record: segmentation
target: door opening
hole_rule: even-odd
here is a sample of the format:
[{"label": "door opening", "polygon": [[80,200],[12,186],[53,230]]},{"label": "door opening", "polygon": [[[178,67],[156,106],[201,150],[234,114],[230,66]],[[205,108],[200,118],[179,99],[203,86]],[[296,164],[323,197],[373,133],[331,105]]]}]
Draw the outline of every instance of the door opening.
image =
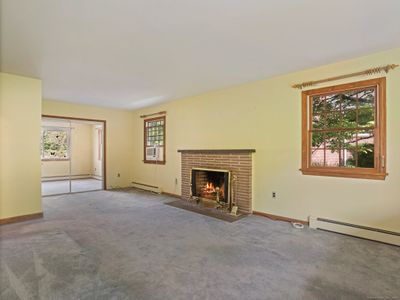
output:
[{"label": "door opening", "polygon": [[105,170],[106,150],[106,121],[65,117],[42,115],[42,122],[41,147],[41,164],[42,196],[56,195],[70,193],[93,191],[106,189],[106,174]]}]

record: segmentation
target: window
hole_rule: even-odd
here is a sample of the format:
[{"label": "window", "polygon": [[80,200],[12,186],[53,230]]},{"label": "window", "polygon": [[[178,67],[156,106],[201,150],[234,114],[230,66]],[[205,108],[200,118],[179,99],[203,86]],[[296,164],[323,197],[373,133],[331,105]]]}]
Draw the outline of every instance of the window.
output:
[{"label": "window", "polygon": [[144,120],[144,162],[146,163],[165,164],[165,116]]},{"label": "window", "polygon": [[69,131],[66,129],[56,129],[42,128],[41,152],[41,156],[42,160],[69,160]]},{"label": "window", "polygon": [[302,173],[308,175],[315,175],[360,178],[385,179],[386,173],[386,106],[385,102],[386,82],[385,77],[364,81],[305,91],[302,94]]}]

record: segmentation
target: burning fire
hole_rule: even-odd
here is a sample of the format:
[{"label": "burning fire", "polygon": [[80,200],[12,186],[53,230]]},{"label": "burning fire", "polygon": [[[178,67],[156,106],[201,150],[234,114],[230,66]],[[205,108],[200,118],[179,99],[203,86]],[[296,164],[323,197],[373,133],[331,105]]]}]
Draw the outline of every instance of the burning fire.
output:
[{"label": "burning fire", "polygon": [[206,191],[211,192],[215,192],[215,188],[212,182],[207,182],[205,188]]},{"label": "burning fire", "polygon": [[224,196],[224,188],[223,184],[221,187],[216,187],[212,182],[208,182],[203,186],[202,191],[202,196],[208,198],[215,196],[217,194],[218,194],[218,198],[223,198]]}]

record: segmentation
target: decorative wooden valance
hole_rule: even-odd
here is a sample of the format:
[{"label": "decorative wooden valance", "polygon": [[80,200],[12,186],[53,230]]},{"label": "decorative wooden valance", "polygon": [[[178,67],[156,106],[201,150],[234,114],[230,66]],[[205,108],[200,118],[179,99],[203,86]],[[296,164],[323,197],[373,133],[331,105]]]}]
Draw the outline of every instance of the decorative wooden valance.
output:
[{"label": "decorative wooden valance", "polygon": [[292,85],[293,88],[302,89],[306,87],[314,86],[314,85],[331,81],[334,81],[348,78],[352,77],[369,75],[378,74],[383,72],[387,73],[391,70],[396,68],[400,65],[396,64],[389,64],[389,65],[378,67],[372,68],[362,71],[343,75],[327,78],[313,81],[309,81],[297,84]]}]

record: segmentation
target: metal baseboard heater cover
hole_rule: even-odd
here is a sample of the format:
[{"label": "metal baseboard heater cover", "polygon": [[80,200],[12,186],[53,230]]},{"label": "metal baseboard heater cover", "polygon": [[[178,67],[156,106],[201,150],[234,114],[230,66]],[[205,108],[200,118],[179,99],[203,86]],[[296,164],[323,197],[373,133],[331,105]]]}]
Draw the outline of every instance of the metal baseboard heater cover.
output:
[{"label": "metal baseboard heater cover", "polygon": [[161,194],[162,192],[161,188],[156,186],[140,183],[136,182],[132,182],[132,186],[136,188],[144,190],[149,191],[156,193]]},{"label": "metal baseboard heater cover", "polygon": [[309,227],[315,229],[319,229],[334,232],[340,233],[348,235],[381,242],[398,246],[400,246],[400,233],[381,229],[375,228],[359,225],[323,218],[311,216],[309,218]]}]

